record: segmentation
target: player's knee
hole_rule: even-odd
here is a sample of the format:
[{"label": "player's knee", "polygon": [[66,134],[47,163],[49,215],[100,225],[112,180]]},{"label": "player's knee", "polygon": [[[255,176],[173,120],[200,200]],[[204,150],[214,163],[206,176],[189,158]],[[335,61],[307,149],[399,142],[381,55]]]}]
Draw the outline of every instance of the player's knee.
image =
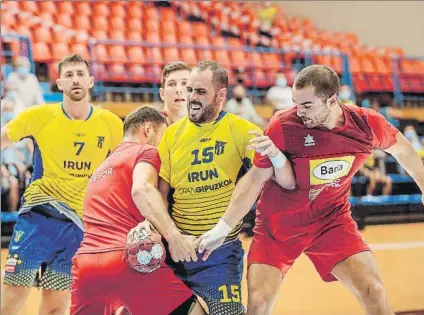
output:
[{"label": "player's knee", "polygon": [[364,287],[361,297],[367,304],[377,304],[382,301],[386,300],[386,293],[385,289],[383,285],[380,281],[377,280],[373,282]]},{"label": "player's knee", "polygon": [[54,315],[61,315],[65,314],[69,307],[70,301],[70,296],[69,291],[44,290],[43,290],[42,293],[42,297],[41,301],[39,314]]},{"label": "player's knee", "polygon": [[248,308],[249,312],[252,309],[257,310],[261,310],[265,312],[268,308],[270,303],[269,299],[265,291],[259,290],[255,290],[250,292],[249,291],[248,300]]}]

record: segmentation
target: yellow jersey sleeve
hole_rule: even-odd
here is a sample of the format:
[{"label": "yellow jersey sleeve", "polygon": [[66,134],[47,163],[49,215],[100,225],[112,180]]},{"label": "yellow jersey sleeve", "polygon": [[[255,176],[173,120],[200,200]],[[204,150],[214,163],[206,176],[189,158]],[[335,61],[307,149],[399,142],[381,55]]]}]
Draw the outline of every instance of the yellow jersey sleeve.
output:
[{"label": "yellow jersey sleeve", "polygon": [[162,138],[158,147],[158,150],[161,162],[161,166],[159,176],[168,183],[170,183],[171,166],[170,159],[170,155],[169,142],[171,139],[172,135],[171,131],[170,133],[171,128],[168,128],[164,133],[164,134]]},{"label": "yellow jersey sleeve", "polygon": [[246,120],[233,116],[232,118],[233,129],[237,131],[233,131],[232,133],[235,138],[235,142],[238,147],[238,151],[240,152],[240,156],[242,160],[245,167],[250,168],[253,163],[253,161],[255,154],[255,150],[248,150],[247,147],[249,143],[249,140],[256,137],[248,132],[253,130],[263,133],[262,129],[256,125]]},{"label": "yellow jersey sleeve", "polygon": [[51,117],[51,111],[48,107],[54,105],[38,105],[27,108],[23,111],[15,118],[8,123],[7,122],[6,128],[7,136],[11,141],[16,142],[26,137],[32,136],[36,136],[39,132],[43,126]]},{"label": "yellow jersey sleeve", "polygon": [[112,151],[122,142],[123,136],[123,122],[120,117],[113,113],[108,110],[104,110],[105,112],[104,114],[111,132],[111,151]]}]

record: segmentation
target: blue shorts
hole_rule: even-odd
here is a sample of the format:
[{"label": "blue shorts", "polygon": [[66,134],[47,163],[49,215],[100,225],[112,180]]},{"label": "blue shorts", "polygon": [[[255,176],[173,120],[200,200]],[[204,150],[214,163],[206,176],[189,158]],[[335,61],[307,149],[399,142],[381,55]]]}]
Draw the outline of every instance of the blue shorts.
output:
[{"label": "blue shorts", "polygon": [[14,285],[28,287],[35,286],[51,290],[69,290],[71,283],[71,274],[72,258],[79,247],[83,237],[83,231],[74,223],[48,204],[35,207],[28,212],[19,215],[14,229],[9,247],[9,252],[5,268],[5,276],[4,283]]},{"label": "blue shorts", "polygon": [[212,253],[206,261],[202,261],[203,254],[199,255],[197,262],[174,263],[168,254],[168,262],[174,269],[176,274],[194,293],[202,298],[208,306],[210,315],[219,315],[223,314],[230,315],[239,315],[245,312],[242,302],[241,289],[241,285],[243,270],[243,263],[244,251],[242,247],[241,241],[238,239],[223,245]]}]

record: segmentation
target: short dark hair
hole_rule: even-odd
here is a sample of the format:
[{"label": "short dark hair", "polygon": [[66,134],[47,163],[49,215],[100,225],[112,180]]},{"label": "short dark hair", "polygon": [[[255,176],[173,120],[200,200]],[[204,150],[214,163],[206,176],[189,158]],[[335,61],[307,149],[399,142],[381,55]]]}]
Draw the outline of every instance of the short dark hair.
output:
[{"label": "short dark hair", "polygon": [[177,71],[185,70],[189,71],[191,70],[189,66],[185,63],[181,61],[170,61],[172,62],[168,62],[163,69],[161,79],[161,86],[164,87],[165,85],[166,80],[171,73]]},{"label": "short dark hair", "polygon": [[140,107],[134,110],[127,115],[124,121],[124,134],[127,134],[128,132],[138,128],[147,122],[151,122],[157,125],[166,124],[166,117],[163,115],[156,109],[149,106],[143,106],[145,107]]},{"label": "short dark hair", "polygon": [[222,88],[228,88],[228,75],[227,71],[222,65],[215,61],[210,60],[206,60],[198,63],[195,67],[196,70],[202,71],[210,69],[213,74],[212,78],[212,82],[216,89],[217,90],[221,89]]},{"label": "short dark hair", "polygon": [[58,64],[58,71],[60,76],[62,69],[62,68],[65,64],[74,63],[83,63],[85,64],[87,68],[89,73],[90,73],[90,67],[88,62],[85,58],[78,54],[73,54],[68,56],[67,56],[61,60]]},{"label": "short dark hair", "polygon": [[319,97],[325,100],[329,98],[333,95],[339,93],[340,87],[340,80],[336,72],[332,69],[324,65],[311,65],[301,70],[296,77],[293,86],[297,89],[302,89],[311,86],[315,88],[315,94]]}]

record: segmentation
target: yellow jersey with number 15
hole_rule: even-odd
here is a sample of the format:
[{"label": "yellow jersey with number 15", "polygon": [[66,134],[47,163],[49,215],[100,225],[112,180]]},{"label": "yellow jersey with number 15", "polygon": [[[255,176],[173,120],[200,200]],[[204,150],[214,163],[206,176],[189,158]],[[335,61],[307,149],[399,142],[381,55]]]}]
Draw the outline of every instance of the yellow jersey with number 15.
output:
[{"label": "yellow jersey with number 15", "polygon": [[[201,124],[191,123],[187,117],[183,118],[167,128],[159,146],[159,152],[161,160],[160,177],[170,184],[173,193],[172,216],[178,228],[187,234],[199,236],[214,227],[226,210],[238,179],[250,168],[254,155],[254,151],[245,149],[249,141],[254,136],[247,133],[252,130],[262,131],[259,127],[240,117],[226,112],[221,112],[217,120],[213,122]],[[230,234],[227,240],[235,239],[241,229],[241,221]]]},{"label": "yellow jersey with number 15", "polygon": [[34,145],[33,166],[34,170],[31,181],[24,194],[22,212],[28,211],[34,206],[47,203],[52,205],[60,211],[75,221],[75,213],[82,218],[86,186],[93,172],[105,159],[109,153],[115,149],[122,140],[123,134],[123,124],[121,119],[110,111],[95,107],[91,107],[90,114],[86,120],[73,120],[64,111],[62,103],[33,106],[27,109],[6,125],[7,136],[15,142],[27,137],[33,139]]}]

